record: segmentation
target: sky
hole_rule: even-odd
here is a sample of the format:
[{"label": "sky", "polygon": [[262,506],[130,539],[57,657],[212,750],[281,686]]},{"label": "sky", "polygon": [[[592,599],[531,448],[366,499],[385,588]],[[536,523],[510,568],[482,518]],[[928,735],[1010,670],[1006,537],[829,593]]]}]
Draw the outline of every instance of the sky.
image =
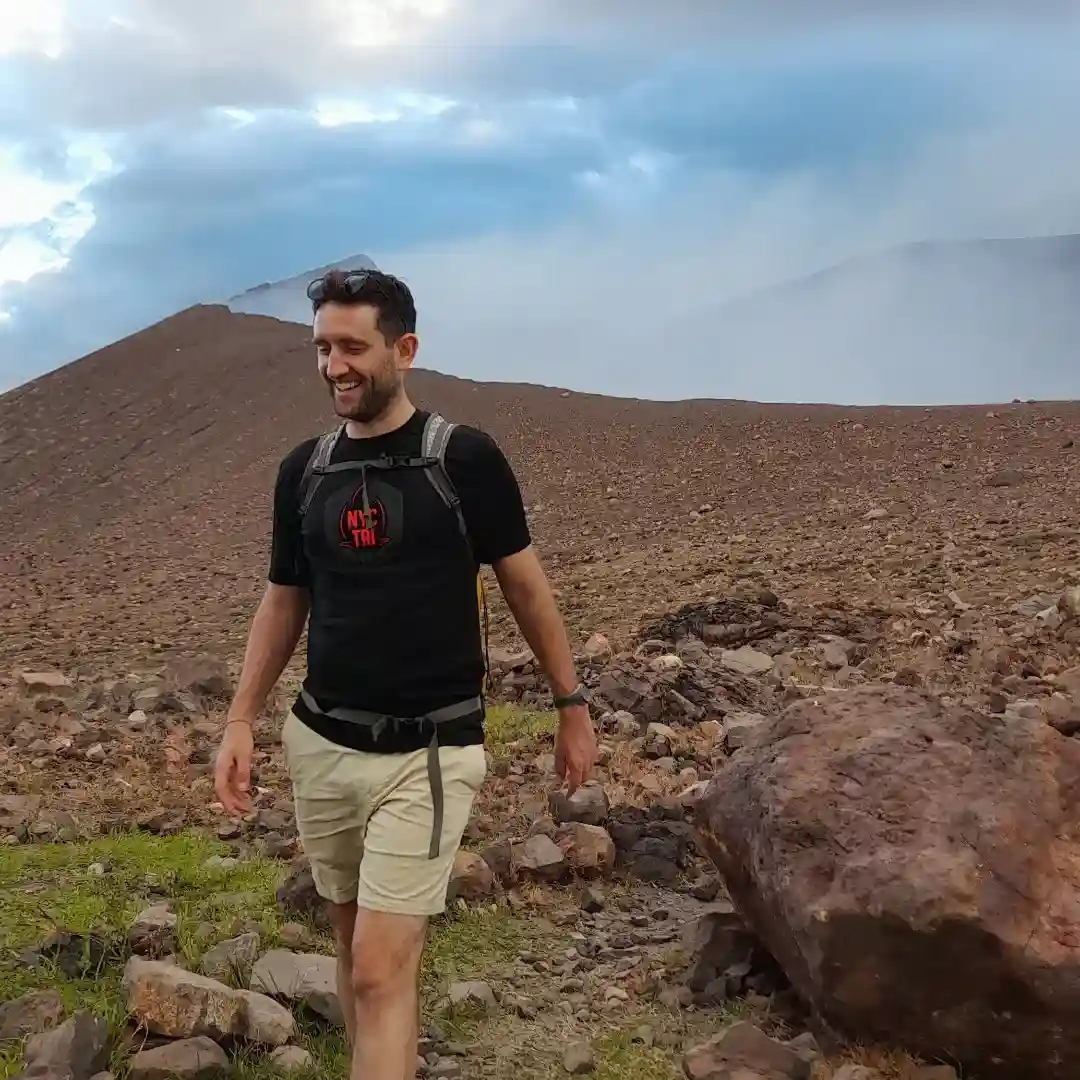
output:
[{"label": "sky", "polygon": [[[720,6],[697,0],[288,0],[0,0],[0,392],[180,310],[361,251],[408,281],[417,295],[424,365],[470,377],[529,381],[640,397],[717,396],[771,400],[958,401],[1080,394],[1080,366],[1067,363],[1068,343],[1080,329],[1059,261],[876,262],[874,253],[914,242],[1080,233],[1080,0],[877,0],[733,0]],[[780,299],[747,317],[740,298],[863,255],[876,269],[849,273],[811,302]]]}]

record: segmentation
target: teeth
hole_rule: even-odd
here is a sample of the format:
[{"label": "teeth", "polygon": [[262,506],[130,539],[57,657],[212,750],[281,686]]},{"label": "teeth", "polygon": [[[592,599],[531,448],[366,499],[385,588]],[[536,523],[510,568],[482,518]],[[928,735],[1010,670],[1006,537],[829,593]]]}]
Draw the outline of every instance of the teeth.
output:
[{"label": "teeth", "polygon": [[347,391],[355,389],[360,385],[360,381],[354,381],[352,382],[338,382],[334,384],[337,391]]}]

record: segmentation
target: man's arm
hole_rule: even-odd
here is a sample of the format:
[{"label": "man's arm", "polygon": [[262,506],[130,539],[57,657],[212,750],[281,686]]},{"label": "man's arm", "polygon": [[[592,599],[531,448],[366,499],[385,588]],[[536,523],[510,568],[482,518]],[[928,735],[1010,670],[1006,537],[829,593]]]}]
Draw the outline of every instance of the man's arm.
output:
[{"label": "man's arm", "polygon": [[309,594],[306,588],[269,583],[254,617],[247,642],[243,666],[237,690],[229,710],[227,723],[244,722],[252,724],[293,654],[304,627],[309,609]]},{"label": "man's arm", "polygon": [[523,550],[495,563],[493,568],[506,601],[522,633],[537,659],[547,678],[553,694],[558,697],[570,694],[579,682],[564,625],[552,591],[534,548],[530,545]]},{"label": "man's arm", "polygon": [[[544,672],[555,697],[567,696],[576,688],[578,680],[564,625],[548,582],[532,545],[497,562],[493,567],[508,606]],[[565,780],[570,794],[588,779],[597,757],[596,739],[587,704],[573,704],[559,708],[559,724],[555,741],[555,760],[557,774]]]},{"label": "man's arm", "polygon": [[[507,459],[491,438],[477,431],[458,428],[448,448],[448,458],[478,561],[492,566],[510,610],[544,672],[556,697],[568,696],[577,687],[577,676],[565,629],[551,589],[533,547],[519,485]],[[573,792],[588,777],[597,757],[596,741],[587,705],[573,704],[559,709],[559,726],[555,743],[556,770]]]},{"label": "man's arm", "polygon": [[250,807],[249,795],[254,723],[268,696],[294,652],[309,611],[308,571],[303,549],[297,506],[298,483],[309,449],[301,446],[282,462],[275,487],[269,581],[254,618],[249,633],[240,680],[227,716],[215,768],[215,790],[225,810],[233,814],[244,814]]}]

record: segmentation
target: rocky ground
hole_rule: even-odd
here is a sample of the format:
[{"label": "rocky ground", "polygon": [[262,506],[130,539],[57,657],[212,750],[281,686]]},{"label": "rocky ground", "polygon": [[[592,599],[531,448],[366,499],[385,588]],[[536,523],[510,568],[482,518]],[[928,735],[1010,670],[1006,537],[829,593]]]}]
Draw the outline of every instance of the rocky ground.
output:
[{"label": "rocky ground", "polygon": [[[650,404],[527,387],[485,387],[421,372],[413,383],[419,401],[494,432],[521,476],[537,543],[553,580],[594,699],[603,746],[598,781],[570,805],[555,797],[547,697],[494,587],[491,591],[492,671],[499,702],[490,719],[491,767],[455,881],[455,903],[433,939],[427,982],[425,1073],[450,1078],[594,1074],[603,1080],[728,1077],[948,1080],[953,1068],[841,1045],[798,1005],[775,964],[732,915],[693,819],[705,783],[794,703],[828,701],[864,686],[908,687],[939,703],[1022,725],[1045,724],[1069,738],[1080,729],[1080,617],[1076,534],[1066,508],[1080,475],[1074,441],[1080,406],[1031,403],[957,409],[864,409],[713,402]],[[259,728],[256,808],[248,821],[227,822],[212,801],[211,760],[265,566],[270,487],[280,455],[327,422],[302,329],[198,308],[0,398],[0,962],[5,1072],[45,1065],[84,1080],[104,1066],[156,1078],[178,1068],[198,1076],[228,1060],[246,1074],[310,1063],[322,1074],[344,1068],[338,1031],[283,954],[325,954],[328,943],[292,888],[277,896],[299,853],[276,739],[298,672],[294,666]],[[219,1029],[152,1014],[161,987],[202,976],[193,996],[215,1006]],[[282,975],[286,991],[255,976],[268,966]]]}]

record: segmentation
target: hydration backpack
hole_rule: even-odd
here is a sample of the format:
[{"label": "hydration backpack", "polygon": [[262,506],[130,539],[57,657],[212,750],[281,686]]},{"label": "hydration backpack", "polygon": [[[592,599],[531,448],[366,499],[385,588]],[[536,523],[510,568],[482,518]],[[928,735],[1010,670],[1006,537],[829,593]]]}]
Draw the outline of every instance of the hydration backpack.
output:
[{"label": "hydration backpack", "polygon": [[[401,468],[421,468],[445,505],[455,514],[459,531],[472,554],[473,548],[459,498],[446,469],[445,456],[455,424],[434,412],[427,417],[422,435],[420,456],[388,456],[362,461],[348,461],[331,464],[333,453],[345,431],[345,424],[320,436],[304,469],[299,488],[299,513],[302,530],[303,519],[322,480],[328,474],[351,471],[364,473],[368,470],[384,471]],[[489,623],[486,595],[478,568],[476,582],[478,613],[484,636],[485,681],[490,685],[489,638]]]}]

